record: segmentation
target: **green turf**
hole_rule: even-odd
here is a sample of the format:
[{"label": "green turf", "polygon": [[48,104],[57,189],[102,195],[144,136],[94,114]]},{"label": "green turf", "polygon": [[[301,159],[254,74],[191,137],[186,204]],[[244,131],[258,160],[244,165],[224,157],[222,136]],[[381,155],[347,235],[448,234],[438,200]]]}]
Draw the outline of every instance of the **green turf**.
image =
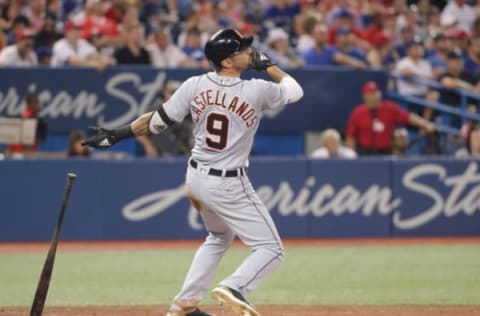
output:
[{"label": "green turf", "polygon": [[[349,305],[353,304],[374,305],[480,305],[480,247],[476,245],[454,245],[448,246],[333,247],[287,248],[287,261],[249,298],[257,304],[308,304]],[[47,304],[52,305],[149,305],[168,304],[182,282],[194,250],[159,250],[155,251],[58,252]],[[29,306],[31,302],[45,254],[4,254],[0,255],[0,306]],[[244,249],[232,249],[225,258],[218,273],[217,280],[229,274],[248,252]]]}]

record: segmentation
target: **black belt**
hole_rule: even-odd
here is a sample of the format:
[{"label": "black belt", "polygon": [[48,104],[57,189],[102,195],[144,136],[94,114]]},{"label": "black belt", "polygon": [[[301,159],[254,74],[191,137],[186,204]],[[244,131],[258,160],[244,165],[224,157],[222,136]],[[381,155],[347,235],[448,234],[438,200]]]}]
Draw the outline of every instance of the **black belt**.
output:
[{"label": "black belt", "polygon": [[[212,168],[209,168],[208,173],[210,175],[221,177],[223,176],[228,177],[232,177],[243,176],[245,173],[245,168],[241,168],[228,170],[224,170]],[[195,160],[191,159],[190,160],[190,164],[194,169],[198,169],[198,164]]]}]

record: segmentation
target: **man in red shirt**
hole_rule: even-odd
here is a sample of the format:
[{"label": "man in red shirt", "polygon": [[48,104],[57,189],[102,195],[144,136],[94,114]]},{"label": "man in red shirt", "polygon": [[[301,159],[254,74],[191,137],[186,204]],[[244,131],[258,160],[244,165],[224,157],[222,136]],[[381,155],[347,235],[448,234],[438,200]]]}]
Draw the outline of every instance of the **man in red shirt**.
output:
[{"label": "man in red shirt", "polygon": [[391,144],[394,128],[400,125],[410,124],[429,132],[434,131],[434,125],[428,121],[413,113],[407,112],[392,102],[383,100],[381,92],[375,82],[369,81],[363,85],[363,95],[364,103],[356,107],[352,112],[349,119],[346,134],[346,145],[354,150],[361,155],[383,155],[391,153]]}]

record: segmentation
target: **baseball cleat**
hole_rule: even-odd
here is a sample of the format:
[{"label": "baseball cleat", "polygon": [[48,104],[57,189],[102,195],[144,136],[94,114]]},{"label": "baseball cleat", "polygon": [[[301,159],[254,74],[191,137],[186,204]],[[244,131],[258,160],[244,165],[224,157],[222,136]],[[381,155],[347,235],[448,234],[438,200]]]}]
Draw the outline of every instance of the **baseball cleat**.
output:
[{"label": "baseball cleat", "polygon": [[227,306],[238,316],[261,316],[248,301],[237,291],[224,286],[218,286],[212,290],[212,298],[217,301],[221,305]]},{"label": "baseball cleat", "polygon": [[215,316],[215,315],[205,312],[198,308],[193,311],[188,313],[180,312],[175,312],[169,311],[166,316]]}]

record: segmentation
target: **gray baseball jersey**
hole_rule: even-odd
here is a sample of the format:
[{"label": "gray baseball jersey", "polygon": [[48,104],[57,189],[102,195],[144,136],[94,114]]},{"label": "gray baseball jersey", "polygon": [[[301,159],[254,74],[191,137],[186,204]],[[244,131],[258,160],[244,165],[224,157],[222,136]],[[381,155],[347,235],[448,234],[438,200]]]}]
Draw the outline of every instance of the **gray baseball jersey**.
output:
[{"label": "gray baseball jersey", "polygon": [[[242,295],[246,295],[255,289],[265,277],[281,263],[284,257],[283,246],[274,223],[268,211],[257,195],[242,168],[248,166],[248,157],[257,128],[263,111],[285,105],[288,100],[285,86],[259,79],[245,80],[238,78],[222,77],[211,71],[210,73],[188,79],[164,105],[164,110],[170,120],[180,122],[190,112],[194,125],[193,131],[195,142],[186,178],[186,184],[193,204],[200,213],[209,234],[205,242],[198,250],[194,258],[182,288],[171,306],[170,311],[183,311],[194,308],[203,297],[210,286],[221,258],[236,236],[245,244],[251,248],[252,252],[234,273],[223,280],[220,284],[239,291]],[[236,169],[233,175],[226,172],[214,175],[211,169],[231,170]]]},{"label": "gray baseball jersey", "polygon": [[238,78],[220,77],[214,71],[200,76],[193,77],[183,83],[173,96],[165,103],[164,108],[167,115],[174,121],[181,122],[189,112],[194,123],[193,133],[195,142],[191,157],[204,165],[222,169],[230,169],[248,166],[248,158],[256,131],[263,111],[282,106],[287,103],[287,99],[284,86],[260,79],[244,80]]}]

